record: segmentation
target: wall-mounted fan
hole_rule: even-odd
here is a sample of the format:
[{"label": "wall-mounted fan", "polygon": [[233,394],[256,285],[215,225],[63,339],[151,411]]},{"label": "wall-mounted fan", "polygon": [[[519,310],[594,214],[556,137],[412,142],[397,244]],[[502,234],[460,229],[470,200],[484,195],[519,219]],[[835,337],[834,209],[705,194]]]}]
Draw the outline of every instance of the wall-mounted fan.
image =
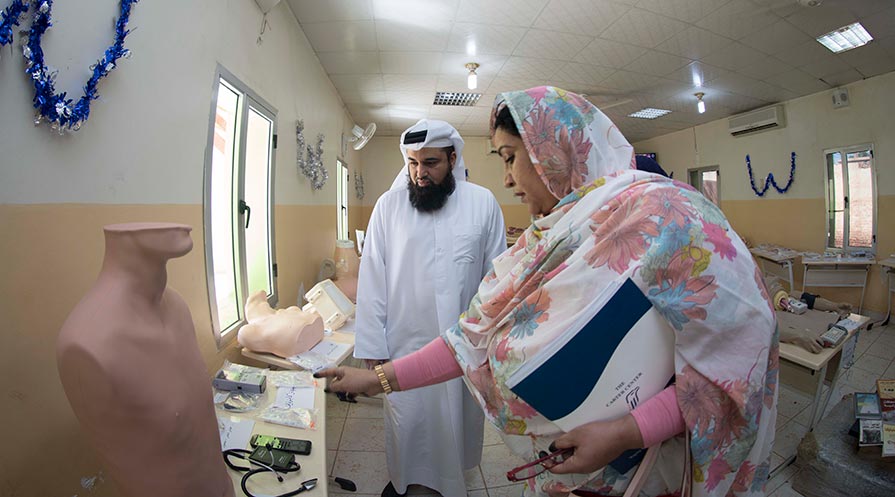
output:
[{"label": "wall-mounted fan", "polygon": [[376,132],[377,126],[374,121],[366,126],[366,128],[362,128],[359,126],[355,125],[352,130],[353,136],[348,139],[348,141],[353,143],[353,150],[360,150],[363,148]]}]

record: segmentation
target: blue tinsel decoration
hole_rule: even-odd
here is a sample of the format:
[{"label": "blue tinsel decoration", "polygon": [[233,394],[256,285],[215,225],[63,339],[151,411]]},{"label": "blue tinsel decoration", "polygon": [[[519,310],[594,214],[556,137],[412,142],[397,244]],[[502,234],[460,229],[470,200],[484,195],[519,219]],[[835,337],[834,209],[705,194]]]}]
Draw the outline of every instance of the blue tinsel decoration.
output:
[{"label": "blue tinsel decoration", "polygon": [[20,0],[13,0],[10,6],[0,13],[0,46],[6,45],[12,43],[13,39],[13,27],[19,25],[20,17],[28,10],[29,6],[27,2]]},{"label": "blue tinsel decoration", "polygon": [[780,187],[776,182],[774,178],[773,173],[769,173],[765,181],[763,189],[759,190],[755,185],[751,163],[750,156],[746,155],[746,163],[751,186],[756,195],[760,197],[764,195],[771,185],[781,194],[786,193],[790,188],[794,180],[794,176],[796,164],[796,152],[791,152],[791,167],[788,181],[785,187]]},{"label": "blue tinsel decoration", "polygon": [[25,72],[31,76],[35,90],[33,104],[38,114],[34,124],[39,124],[42,118],[53,124],[53,128],[62,133],[66,128],[76,130],[89,118],[90,102],[98,98],[97,87],[99,81],[114,69],[119,58],[129,58],[131,52],[124,48],[124,41],[130,31],[126,29],[132,6],[139,0],[120,0],[120,17],[116,20],[114,42],[105,52],[103,58],[91,67],[92,75],[84,87],[84,95],[75,103],[65,92],[56,95],[54,86],[56,73],[46,66],[41,45],[42,36],[51,25],[51,13],[53,0],[42,0],[35,11],[27,43],[22,49],[27,65]]}]

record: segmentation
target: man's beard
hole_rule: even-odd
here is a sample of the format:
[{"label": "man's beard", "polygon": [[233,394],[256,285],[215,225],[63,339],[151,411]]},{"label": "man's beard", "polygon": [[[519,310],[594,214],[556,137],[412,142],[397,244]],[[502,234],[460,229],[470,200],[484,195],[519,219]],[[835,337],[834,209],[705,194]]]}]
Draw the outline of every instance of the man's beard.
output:
[{"label": "man's beard", "polygon": [[433,212],[442,208],[455,189],[456,184],[451,170],[440,184],[431,183],[427,186],[418,186],[412,179],[408,178],[409,199],[412,206],[422,212]]}]

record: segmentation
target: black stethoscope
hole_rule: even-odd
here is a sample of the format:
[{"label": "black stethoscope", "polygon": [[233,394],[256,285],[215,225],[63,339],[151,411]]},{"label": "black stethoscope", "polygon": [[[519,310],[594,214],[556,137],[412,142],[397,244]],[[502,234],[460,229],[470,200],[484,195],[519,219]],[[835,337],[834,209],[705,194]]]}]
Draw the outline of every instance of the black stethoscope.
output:
[{"label": "black stethoscope", "polygon": [[[223,451],[224,460],[228,467],[236,471],[242,472],[246,472],[241,481],[241,487],[246,496],[251,497],[256,497],[247,488],[247,482],[251,476],[260,473],[267,472],[271,472],[275,474],[278,481],[282,483],[284,479],[282,475],[300,470],[300,465],[294,461],[290,463],[289,467],[279,471],[268,465],[248,458],[252,451],[244,449],[229,449]],[[290,497],[298,494],[316,487],[318,479],[314,478],[302,482],[296,490],[275,496],[276,497]],[[260,466],[260,468],[256,468],[237,466],[230,461],[230,456],[249,461],[249,464]]]}]

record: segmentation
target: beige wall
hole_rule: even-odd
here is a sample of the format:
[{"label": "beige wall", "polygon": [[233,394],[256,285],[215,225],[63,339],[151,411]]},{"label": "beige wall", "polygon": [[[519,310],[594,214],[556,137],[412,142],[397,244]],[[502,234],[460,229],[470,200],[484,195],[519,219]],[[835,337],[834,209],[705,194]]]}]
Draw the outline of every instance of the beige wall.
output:
[{"label": "beige wall", "polygon": [[[485,187],[492,191],[499,203],[504,214],[505,222],[508,226],[527,227],[530,223],[530,216],[525,205],[520,203],[513,195],[511,190],[506,189],[503,185],[503,166],[497,155],[490,153],[491,147],[488,137],[464,137],[464,162],[469,172],[469,181]],[[361,152],[365,181],[365,194],[364,202],[366,210],[363,215],[363,226],[369,221],[369,216],[376,201],[391,185],[402,166],[403,161],[398,144],[399,140],[397,136],[377,136],[371,140]]]},{"label": "beige wall", "polygon": [[[679,180],[686,181],[688,168],[718,165],[720,172],[720,196],[722,208],[736,231],[754,244],[775,243],[800,250],[822,252],[825,244],[824,149],[867,143],[874,145],[877,192],[877,255],[886,258],[895,251],[895,223],[890,213],[895,206],[895,128],[891,116],[895,114],[895,72],[848,85],[851,106],[833,110],[829,90],[783,103],[787,124],[785,128],[734,138],[728,133],[728,121],[724,119],[634,144],[638,152],[656,152],[661,165]],[[779,184],[788,179],[790,154],[793,150],[798,155],[795,179],[790,191],[782,195],[771,189],[762,197],[757,197],[750,188],[744,156],[750,154],[757,186],[761,188],[768,173],[772,171]],[[877,312],[885,312],[888,295],[875,266],[868,280],[864,308]],[[857,305],[860,295],[859,290],[814,288],[813,291]],[[796,264],[796,288],[801,288],[803,266]]]},{"label": "beige wall", "polygon": [[[212,336],[203,244],[203,177],[215,69],[219,63],[276,109],[280,145],[276,153],[276,231],[280,300],[284,306],[296,302],[299,284],[312,285],[321,260],[333,254],[336,223],[334,166],[341,137],[353,124],[285,1],[267,15],[271,25],[261,44],[255,44],[262,15],[253,1],[190,1],[160,0],[135,4],[127,46],[135,54],[99,85],[102,98],[93,104],[90,120],[78,134],[61,137],[33,124],[32,91],[16,57],[0,57],[0,230],[0,287],[3,293],[0,313],[7,321],[1,332],[0,374],[9,381],[0,400],[4,440],[13,450],[0,452],[0,493],[3,497],[92,495],[102,497],[118,495],[113,483],[106,481],[90,493],[81,487],[80,478],[97,475],[102,469],[70,410],[55,370],[55,339],[65,317],[96,278],[103,254],[102,225],[133,221],[169,221],[191,224],[195,250],[169,264],[169,285],[183,295],[191,311],[200,348],[209,373],[235,354],[233,341],[219,351]],[[116,4],[105,2],[60,2],[54,5],[54,28],[43,44],[49,61],[61,69],[57,89],[73,91],[83,85],[84,70],[107,45]],[[312,191],[307,180],[296,173],[294,122],[304,118],[308,143],[320,132],[325,133],[324,158],[331,177],[322,191]],[[353,172],[362,167],[360,155],[350,150],[344,158]],[[352,208],[364,209],[352,198]]]}]

